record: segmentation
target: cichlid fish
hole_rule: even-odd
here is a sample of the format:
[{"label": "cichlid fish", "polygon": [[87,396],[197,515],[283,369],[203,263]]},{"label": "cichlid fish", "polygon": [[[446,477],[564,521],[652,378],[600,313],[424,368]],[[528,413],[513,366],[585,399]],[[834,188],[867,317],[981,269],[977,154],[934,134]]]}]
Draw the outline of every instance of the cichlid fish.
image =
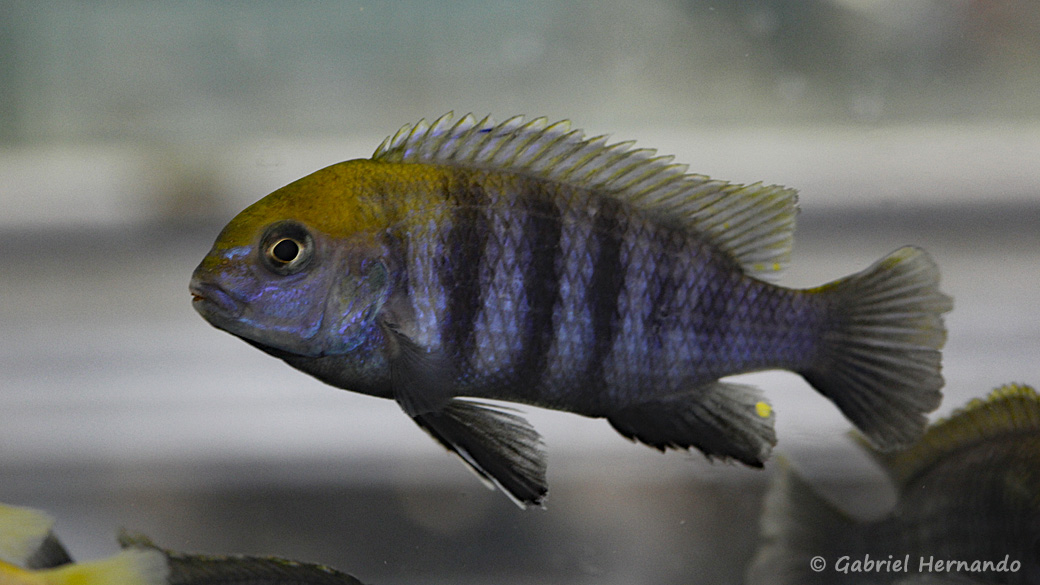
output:
[{"label": "cichlid fish", "polygon": [[622,435],[657,448],[697,448],[706,455],[761,466],[775,443],[773,411],[757,389],[719,380],[727,375],[777,368],[799,372],[881,448],[897,447],[916,440],[941,397],[940,350],[946,335],[941,316],[952,304],[938,289],[939,269],[922,249],[903,248],[856,275],[809,290],[786,289],[767,282],[789,261],[796,208],[796,191],[776,186],[734,185],[689,173],[669,157],[599,137],[589,139],[566,123],[514,117],[500,124],[447,114],[434,122],[408,125],[382,143],[371,159],[346,161],[318,171],[272,193],[241,212],[224,228],[190,280],[194,307],[210,323],[336,387],[394,400],[428,433],[521,505],[540,503],[547,490],[541,437],[516,412],[480,399],[512,401],[607,419]]},{"label": "cichlid fish", "polygon": [[[946,583],[1040,584],[1040,396],[1029,386],[1010,384],[994,390],[986,400],[973,400],[964,408],[929,428],[919,442],[903,451],[883,453],[866,446],[886,470],[898,489],[897,505],[886,517],[870,522],[857,521],[822,498],[787,466],[782,467],[766,498],[762,524],[763,543],[748,573],[749,585],[767,584]],[[833,563],[841,558],[910,561],[905,568],[838,574]],[[811,571],[811,558],[819,556],[829,563],[825,571]]]}]

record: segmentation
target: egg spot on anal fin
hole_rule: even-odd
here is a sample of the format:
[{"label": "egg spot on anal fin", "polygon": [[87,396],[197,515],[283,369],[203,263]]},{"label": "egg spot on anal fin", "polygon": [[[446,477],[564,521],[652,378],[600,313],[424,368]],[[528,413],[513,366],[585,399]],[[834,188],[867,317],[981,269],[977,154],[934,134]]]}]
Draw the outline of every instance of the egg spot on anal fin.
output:
[{"label": "egg spot on anal fin", "polygon": [[758,415],[762,418],[769,418],[773,411],[772,407],[767,403],[763,401],[760,401],[755,404],[755,410]]}]

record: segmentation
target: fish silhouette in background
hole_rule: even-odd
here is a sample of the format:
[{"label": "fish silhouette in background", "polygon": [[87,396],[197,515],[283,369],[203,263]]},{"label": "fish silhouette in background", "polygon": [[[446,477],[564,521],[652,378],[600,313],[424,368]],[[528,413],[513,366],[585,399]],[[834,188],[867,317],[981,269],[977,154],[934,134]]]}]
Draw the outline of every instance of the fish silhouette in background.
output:
[{"label": "fish silhouette in background", "polygon": [[522,506],[541,503],[547,489],[541,436],[514,410],[486,399],[521,403],[607,419],[622,435],[657,448],[698,449],[710,458],[731,459],[761,468],[775,443],[773,410],[757,388],[719,380],[728,375],[778,368],[797,372],[834,403],[875,445],[888,450],[917,440],[941,397],[940,351],[946,337],[941,315],[952,308],[950,298],[938,291],[939,270],[923,250],[905,246],[860,273],[805,291],[769,283],[789,260],[796,210],[796,191],[776,186],[730,184],[692,173],[656,151],[584,136],[567,123],[516,117],[501,123],[449,115],[407,126],[385,141],[370,159],[346,161],[318,171],[268,195],[230,220],[191,278],[192,305],[207,321],[333,386],[396,401],[420,427]]},{"label": "fish silhouette in background", "polygon": [[[919,442],[905,450],[882,453],[864,443],[864,447],[878,460],[898,489],[898,501],[889,515],[874,521],[858,521],[820,496],[787,465],[782,465],[766,498],[762,522],[762,544],[748,572],[748,585],[895,583],[977,583],[1040,584],[1040,396],[1029,385],[1009,384],[994,390],[985,400],[977,399],[929,428]],[[867,559],[909,561],[907,568],[842,574],[832,570],[838,558]],[[820,556],[829,564],[821,573],[810,569],[811,558]],[[948,565],[947,561],[963,561],[965,565]]]},{"label": "fish silhouette in background", "polygon": [[126,550],[145,550],[163,553],[171,569],[167,585],[365,585],[350,575],[324,565],[302,562],[274,557],[263,557],[240,555],[207,555],[182,553],[159,548],[146,536],[123,532],[119,537],[120,545]]}]

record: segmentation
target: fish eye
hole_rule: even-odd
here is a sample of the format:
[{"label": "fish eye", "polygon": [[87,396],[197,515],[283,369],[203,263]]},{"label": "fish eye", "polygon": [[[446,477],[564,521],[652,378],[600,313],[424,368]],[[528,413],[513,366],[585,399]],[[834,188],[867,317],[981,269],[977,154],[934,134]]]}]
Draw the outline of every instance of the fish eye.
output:
[{"label": "fish eye", "polygon": [[283,238],[274,244],[270,249],[270,254],[275,262],[290,263],[298,257],[302,250],[302,245],[296,240],[289,238]]},{"label": "fish eye", "polygon": [[270,226],[261,241],[261,257],[265,266],[274,273],[281,275],[289,275],[300,271],[306,266],[313,255],[314,241],[307,229],[299,223],[289,221],[278,223]]}]

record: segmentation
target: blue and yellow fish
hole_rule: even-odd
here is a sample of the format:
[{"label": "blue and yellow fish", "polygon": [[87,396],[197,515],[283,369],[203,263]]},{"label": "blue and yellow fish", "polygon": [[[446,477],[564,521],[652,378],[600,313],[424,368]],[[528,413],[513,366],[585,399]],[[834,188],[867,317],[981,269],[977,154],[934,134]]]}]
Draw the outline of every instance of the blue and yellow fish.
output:
[{"label": "blue and yellow fish", "polygon": [[706,455],[761,466],[775,443],[773,411],[757,389],[719,380],[731,374],[778,368],[798,372],[882,449],[914,441],[941,400],[940,350],[946,337],[941,315],[952,308],[950,298],[938,291],[939,270],[924,250],[901,248],[861,273],[809,290],[788,289],[769,283],[789,260],[796,209],[796,191],[776,186],[730,184],[694,174],[654,151],[585,136],[567,123],[515,117],[502,123],[450,115],[404,127],[366,159],[338,163],[281,188],[241,212],[224,229],[191,278],[193,305],[210,323],[336,387],[394,400],[429,434],[522,505],[540,503],[547,490],[540,435],[514,411],[480,399],[512,401],[607,419],[621,434],[657,448],[697,448]]}]

